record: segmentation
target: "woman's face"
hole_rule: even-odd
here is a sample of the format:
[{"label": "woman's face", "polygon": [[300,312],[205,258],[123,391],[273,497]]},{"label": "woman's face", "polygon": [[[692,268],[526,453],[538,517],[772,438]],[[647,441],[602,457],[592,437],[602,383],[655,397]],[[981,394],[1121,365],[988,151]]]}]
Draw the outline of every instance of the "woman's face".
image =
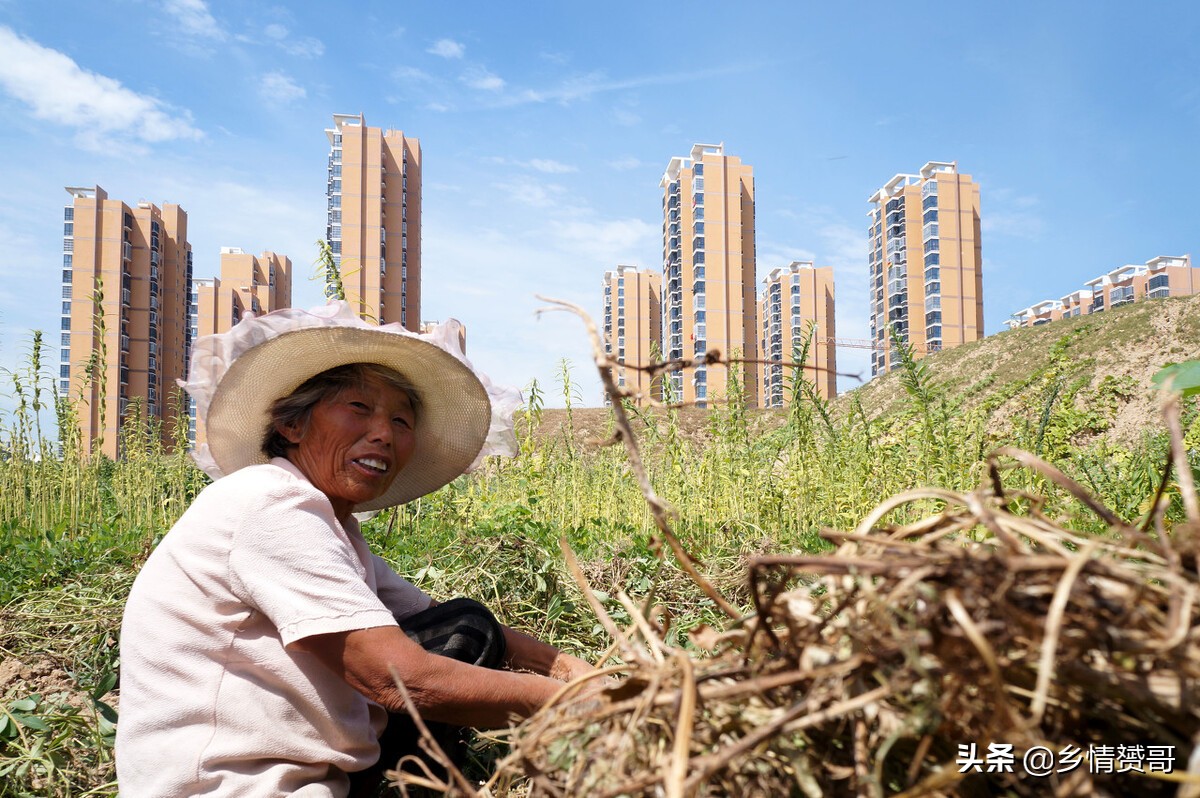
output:
[{"label": "woman's face", "polygon": [[411,458],[415,444],[415,414],[406,393],[371,376],[361,388],[349,387],[336,397],[319,402],[313,409],[306,429],[301,433],[297,428],[281,428],[280,432],[296,446],[289,450],[288,459],[301,470],[310,481],[329,498],[339,519],[345,519],[356,505],[377,498],[387,491],[398,473]]}]

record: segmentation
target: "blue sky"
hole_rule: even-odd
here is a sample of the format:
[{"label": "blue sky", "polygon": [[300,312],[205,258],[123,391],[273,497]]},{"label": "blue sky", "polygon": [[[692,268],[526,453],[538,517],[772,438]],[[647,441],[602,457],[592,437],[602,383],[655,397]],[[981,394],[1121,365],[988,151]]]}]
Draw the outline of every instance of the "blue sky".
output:
[{"label": "blue sky", "polygon": [[[758,278],[796,258],[835,267],[839,337],[867,337],[867,198],[897,172],[914,172],[929,160],[954,161],[981,184],[986,331],[996,333],[1011,313],[1041,299],[1061,297],[1098,274],[1160,255],[1200,254],[1196,189],[1200,184],[1200,9],[1192,3],[629,3],[291,3],[204,0],[0,1],[0,321],[0,367],[21,364],[32,328],[58,328],[63,186],[100,184],[114,199],[180,203],[188,213],[197,278],[216,275],[220,246],[284,252],[295,262],[295,306],[318,304],[321,286],[306,279],[324,226],[326,129],[334,113],[364,113],[368,123],[419,137],[424,155],[424,318],[458,317],[468,325],[469,357],[500,381],[524,387],[536,377],[559,405],[558,362],[570,359],[583,404],[598,405],[600,392],[581,324],[561,313],[535,318],[535,292],[573,301],[599,313],[602,273],[620,263],[661,268],[661,175],[669,159],[699,142],[722,143],[756,170]],[[865,350],[839,350],[839,369],[870,375]]]}]

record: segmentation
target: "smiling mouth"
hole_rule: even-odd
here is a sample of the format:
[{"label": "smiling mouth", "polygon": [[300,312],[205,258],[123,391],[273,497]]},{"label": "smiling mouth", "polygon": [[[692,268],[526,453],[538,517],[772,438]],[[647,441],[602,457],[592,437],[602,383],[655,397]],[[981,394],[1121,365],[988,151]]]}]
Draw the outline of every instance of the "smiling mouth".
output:
[{"label": "smiling mouth", "polygon": [[357,458],[353,460],[354,463],[372,472],[382,475],[387,474],[389,470],[389,466],[387,462],[380,459],[367,457],[368,458]]}]

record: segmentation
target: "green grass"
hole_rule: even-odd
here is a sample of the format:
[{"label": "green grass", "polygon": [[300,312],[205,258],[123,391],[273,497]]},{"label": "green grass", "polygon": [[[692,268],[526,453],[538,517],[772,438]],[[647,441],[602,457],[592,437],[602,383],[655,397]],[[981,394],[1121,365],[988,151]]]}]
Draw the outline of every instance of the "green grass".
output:
[{"label": "green grass", "polygon": [[[883,498],[922,484],[969,491],[981,484],[983,456],[1001,442],[1038,452],[1071,474],[1127,520],[1144,515],[1165,463],[1165,437],[1159,432],[1120,446],[1103,436],[1132,394],[1146,389],[1127,378],[1086,379],[1099,355],[1088,354],[1100,322],[1125,321],[1117,312],[1103,320],[1075,320],[1028,331],[1034,344],[1015,345],[1026,365],[951,377],[943,357],[969,358],[955,350],[924,361],[910,361],[871,391],[895,390],[886,402],[860,400],[858,393],[829,405],[798,383],[789,407],[769,414],[752,412],[736,401],[707,411],[634,413],[650,481],[679,513],[673,525],[683,544],[731,602],[746,607],[745,557],[767,551],[824,551],[830,547],[818,535],[823,528],[851,529]],[[67,423],[62,448],[44,438],[39,413],[50,412],[39,364],[33,364],[18,380],[26,401],[0,428],[0,607],[0,658],[49,663],[66,675],[68,694],[47,693],[37,685],[15,680],[0,697],[0,796],[113,794],[111,686],[117,667],[120,610],[137,567],[207,480],[181,455],[164,450],[153,426],[135,418],[126,427],[126,459],[82,461]],[[596,657],[608,644],[564,565],[558,542],[564,538],[579,558],[589,581],[618,622],[626,615],[615,594],[622,589],[639,602],[651,597],[671,612],[671,642],[685,646],[689,628],[721,620],[713,607],[670,560],[659,557],[650,516],[621,449],[583,445],[576,432],[584,411],[556,412],[562,423],[549,432],[538,385],[517,425],[521,451],[410,505],[381,513],[364,527],[373,547],[398,570],[437,598],[470,595],[492,606],[504,620],[584,657]],[[1020,471],[1005,478],[1031,491],[1049,494],[1045,512],[1084,530],[1102,527],[1074,498],[1051,489],[1035,474]],[[930,503],[909,506],[885,520],[909,522],[937,508]],[[1200,421],[1193,406],[1184,414],[1191,444],[1200,443]],[[560,394],[574,404],[577,393],[565,363]],[[1176,490],[1167,519],[1182,517]],[[69,421],[74,408],[60,404],[59,418]]]}]

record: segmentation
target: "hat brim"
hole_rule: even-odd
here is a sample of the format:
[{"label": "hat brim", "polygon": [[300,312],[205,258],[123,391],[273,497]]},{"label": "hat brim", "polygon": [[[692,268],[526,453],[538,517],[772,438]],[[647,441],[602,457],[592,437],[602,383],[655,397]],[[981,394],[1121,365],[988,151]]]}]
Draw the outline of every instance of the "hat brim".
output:
[{"label": "hat brim", "polygon": [[487,392],[473,372],[445,350],[416,337],[377,329],[342,327],[319,327],[288,331],[255,346],[238,356],[222,377],[211,402],[206,421],[209,450],[223,473],[229,474],[241,468],[269,461],[260,446],[270,423],[270,408],[275,401],[289,395],[311,377],[332,368],[353,363],[373,363],[392,369],[412,383],[420,403],[413,455],[383,496],[355,506],[355,511],[376,510],[405,503],[438,489],[464,473],[481,450],[487,436],[492,412]]}]

